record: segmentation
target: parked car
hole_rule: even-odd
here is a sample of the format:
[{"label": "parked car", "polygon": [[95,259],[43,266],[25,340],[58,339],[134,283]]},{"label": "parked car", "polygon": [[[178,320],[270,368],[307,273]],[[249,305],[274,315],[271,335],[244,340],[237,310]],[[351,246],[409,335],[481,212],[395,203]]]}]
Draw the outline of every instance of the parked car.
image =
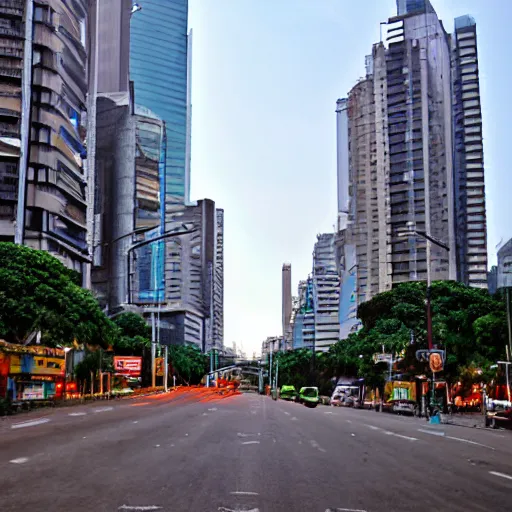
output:
[{"label": "parked car", "polygon": [[319,402],[319,391],[317,387],[302,387],[299,392],[299,402],[305,405],[305,406],[313,408],[317,406]]},{"label": "parked car", "polygon": [[283,385],[280,389],[280,398],[284,400],[293,401],[297,401],[298,397],[298,394],[295,387],[292,385]]}]

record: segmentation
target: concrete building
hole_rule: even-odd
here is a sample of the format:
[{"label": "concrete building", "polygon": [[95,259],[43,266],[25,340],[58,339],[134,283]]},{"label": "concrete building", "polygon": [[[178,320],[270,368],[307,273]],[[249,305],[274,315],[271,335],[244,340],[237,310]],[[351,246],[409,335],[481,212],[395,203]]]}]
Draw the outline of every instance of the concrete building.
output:
[{"label": "concrete building", "polygon": [[191,39],[188,35],[188,0],[145,0],[140,11],[134,14],[131,23],[130,48],[130,77],[135,85],[137,103],[148,108],[165,122],[167,139],[167,152],[165,172],[165,205],[184,204],[189,203],[190,183],[190,133],[191,113],[190,96],[191,74]]},{"label": "concrete building", "polygon": [[85,143],[87,132],[86,98],[89,85],[88,67],[89,43],[87,1],[80,0],[70,3],[63,0],[53,0],[44,4],[21,1],[0,2],[0,241],[13,241],[47,251],[81,274],[84,287],[88,286],[91,260],[88,246],[87,217],[87,172]]},{"label": "concrete building", "polygon": [[[342,266],[347,250],[356,252],[356,283],[357,303],[363,302],[401,282],[427,279],[427,268],[433,280],[454,279],[476,287],[487,287],[487,258],[483,154],[475,22],[468,16],[455,19],[455,34],[448,34],[428,0],[397,0],[397,16],[389,18],[387,42],[374,44],[372,55],[366,57],[366,75],[350,90],[348,98],[337,101],[338,161],[338,272],[349,271]],[[413,234],[413,230],[425,232],[447,244],[449,252]]]},{"label": "concrete building", "polygon": [[[137,281],[133,279],[132,303],[136,304],[146,313],[154,312],[160,314],[160,339],[162,343],[177,344],[194,344],[206,352],[213,348],[222,348],[223,312],[223,214],[219,214],[212,199],[199,200],[196,205],[167,207],[167,230],[181,229],[182,225],[194,227],[193,233],[171,238],[165,240],[165,287],[164,300],[157,305],[141,299],[137,292]],[[132,272],[137,267],[142,248],[134,251],[134,260]],[[222,228],[219,233],[220,218],[222,221]],[[218,264],[217,257],[221,259]]]},{"label": "concrete building", "polygon": [[215,251],[215,262],[214,273],[213,294],[214,307],[213,314],[213,331],[212,335],[214,348],[222,348],[224,343],[224,210],[219,208],[216,211],[216,231],[215,238],[216,242]]},{"label": "concrete building", "polygon": [[285,262],[282,267],[282,335],[286,340],[290,333],[290,322],[292,311],[292,304],[291,281],[291,264]]},{"label": "concrete building", "polygon": [[329,346],[339,341],[340,326],[339,319],[339,277],[336,265],[335,234],[317,234],[317,241],[314,245],[312,282],[313,286],[314,320],[314,343],[316,350],[328,350]]}]

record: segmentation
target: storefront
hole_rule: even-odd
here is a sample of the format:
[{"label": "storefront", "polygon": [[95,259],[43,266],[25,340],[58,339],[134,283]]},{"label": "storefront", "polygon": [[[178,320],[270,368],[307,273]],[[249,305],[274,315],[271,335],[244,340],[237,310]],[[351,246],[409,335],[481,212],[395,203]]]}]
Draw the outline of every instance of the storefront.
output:
[{"label": "storefront", "polygon": [[15,401],[38,400],[47,400],[62,397],[64,385],[65,367],[65,350],[39,346],[26,346],[6,343],[0,340],[0,396],[6,396]]}]

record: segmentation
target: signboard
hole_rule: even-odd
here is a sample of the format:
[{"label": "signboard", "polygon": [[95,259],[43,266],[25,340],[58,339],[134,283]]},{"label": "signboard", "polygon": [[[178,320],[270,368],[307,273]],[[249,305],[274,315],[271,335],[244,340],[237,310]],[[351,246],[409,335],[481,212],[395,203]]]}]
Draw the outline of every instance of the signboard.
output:
[{"label": "signboard", "polygon": [[499,249],[497,254],[498,258],[498,264],[497,287],[500,288],[505,288],[512,287],[512,240],[509,240],[504,246]]},{"label": "signboard", "polygon": [[162,357],[157,357],[156,359],[155,357],[156,371],[156,376],[161,377],[165,376],[164,375],[164,358]]},{"label": "signboard", "polygon": [[135,356],[114,356],[114,370],[117,374],[129,376],[136,377],[140,376],[142,367],[142,358]]},{"label": "signboard", "polygon": [[444,366],[444,357],[439,352],[435,351],[431,351],[431,352],[429,356],[429,365],[432,372],[439,372],[443,370]]},{"label": "signboard", "polygon": [[387,364],[391,363],[393,358],[392,354],[378,353],[377,353],[373,355],[373,360],[375,364],[382,363],[387,363]]}]

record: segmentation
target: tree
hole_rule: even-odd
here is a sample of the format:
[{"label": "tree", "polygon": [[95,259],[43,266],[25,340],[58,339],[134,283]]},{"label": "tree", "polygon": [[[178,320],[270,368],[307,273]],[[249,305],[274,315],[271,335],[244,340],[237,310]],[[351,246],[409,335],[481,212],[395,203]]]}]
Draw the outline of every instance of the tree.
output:
[{"label": "tree", "polygon": [[175,375],[187,385],[191,385],[198,384],[206,373],[208,373],[208,356],[200,351],[196,346],[188,345],[171,345],[169,348],[169,359],[172,366],[172,370]]},{"label": "tree", "polygon": [[114,347],[117,354],[124,355],[143,355],[144,349],[151,348],[150,329],[143,317],[135,313],[127,312],[119,315],[113,320],[119,331],[119,335],[115,342]]},{"label": "tree", "polygon": [[32,332],[41,331],[43,344],[51,346],[60,345],[68,345],[74,341],[105,347],[114,342],[117,334],[117,329],[101,310],[97,302],[90,292],[81,288],[77,283],[77,274],[67,268],[58,260],[49,253],[10,243],[0,243],[0,260],[2,264],[0,271],[0,336],[11,342],[18,343],[23,342]]}]

